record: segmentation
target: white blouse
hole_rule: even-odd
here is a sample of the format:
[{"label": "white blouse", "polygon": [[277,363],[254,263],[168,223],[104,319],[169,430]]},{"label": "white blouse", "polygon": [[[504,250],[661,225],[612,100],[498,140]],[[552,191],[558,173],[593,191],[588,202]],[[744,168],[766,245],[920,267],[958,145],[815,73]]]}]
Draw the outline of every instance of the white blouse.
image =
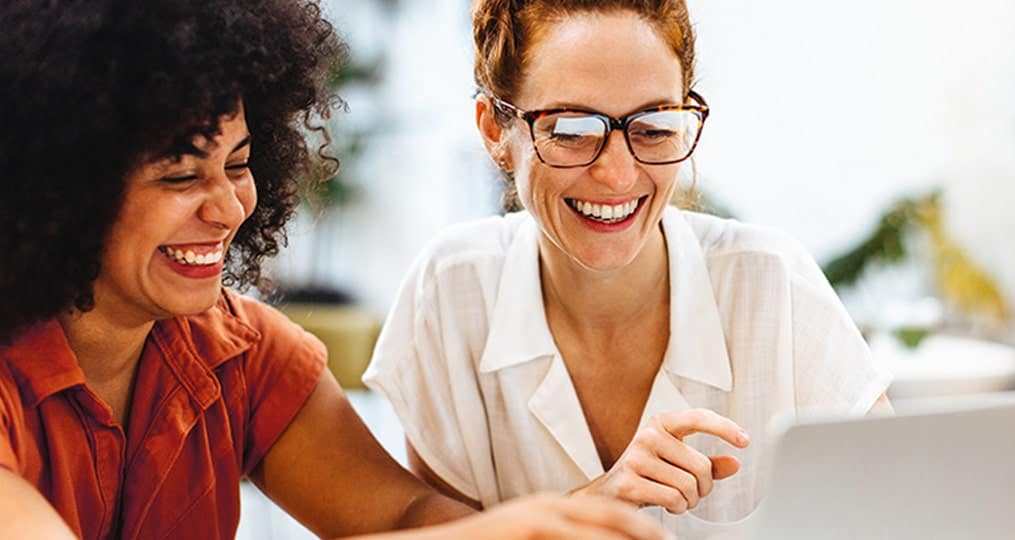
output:
[{"label": "white blouse", "polygon": [[[548,327],[542,301],[538,247],[539,227],[527,212],[454,226],[435,239],[414,263],[385,324],[363,382],[390,399],[409,441],[429,467],[455,489],[487,506],[525,494],[542,491],[563,492],[585,484],[604,472],[570,377]],[[662,224],[668,247],[671,297],[670,339],[640,422],[663,412],[705,407],[733,420],[752,436],[752,445],[741,451],[710,435],[692,435],[684,441],[707,455],[728,454],[740,457],[741,471],[718,483],[694,511],[674,516],[657,507],[648,509],[681,538],[725,537],[746,522],[759,503],[762,488],[759,472],[769,421],[779,413],[860,415],[868,411],[889,384],[891,376],[874,364],[867,345],[814,261],[797,242],[769,229],[671,208],[664,213]]]}]

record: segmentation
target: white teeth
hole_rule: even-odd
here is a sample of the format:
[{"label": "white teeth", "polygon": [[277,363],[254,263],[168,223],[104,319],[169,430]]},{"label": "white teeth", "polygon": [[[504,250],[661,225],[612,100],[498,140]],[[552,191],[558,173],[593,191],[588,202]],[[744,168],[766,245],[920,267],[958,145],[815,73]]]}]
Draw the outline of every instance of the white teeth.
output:
[{"label": "white teeth", "polygon": [[167,247],[161,248],[162,252],[178,263],[186,265],[210,265],[219,262],[222,258],[223,253],[221,250],[204,254],[196,254],[191,250],[183,251]]},{"label": "white teeth", "polygon": [[602,205],[574,199],[567,199],[568,204],[577,211],[587,217],[600,221],[611,223],[615,223],[624,220],[637,210],[639,203],[638,199],[615,205]]}]

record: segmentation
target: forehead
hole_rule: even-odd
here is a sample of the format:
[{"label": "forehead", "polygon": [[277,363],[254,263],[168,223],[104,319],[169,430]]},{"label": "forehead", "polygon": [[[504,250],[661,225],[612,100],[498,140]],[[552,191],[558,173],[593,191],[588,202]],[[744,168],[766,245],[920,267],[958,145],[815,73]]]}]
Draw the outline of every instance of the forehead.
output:
[{"label": "forehead", "polygon": [[672,103],[681,101],[682,72],[678,56],[650,24],[631,11],[605,13],[583,12],[544,24],[526,55],[526,64],[515,101],[521,108],[532,109],[560,106],[583,106],[614,115],[624,114],[648,104]]},{"label": "forehead", "polygon": [[146,154],[142,156],[141,163],[156,166],[160,168],[168,168],[184,160],[203,159],[211,158],[217,155],[230,153],[243,141],[249,137],[248,127],[242,109],[238,113],[231,115],[224,115],[218,119],[218,133],[208,137],[200,133],[181,138],[178,144],[174,144],[167,150],[163,152]]}]

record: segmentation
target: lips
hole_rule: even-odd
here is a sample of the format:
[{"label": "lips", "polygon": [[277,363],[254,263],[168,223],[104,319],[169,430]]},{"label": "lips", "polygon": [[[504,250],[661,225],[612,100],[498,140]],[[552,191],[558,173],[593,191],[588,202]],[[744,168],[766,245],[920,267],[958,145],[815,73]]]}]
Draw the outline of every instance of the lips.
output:
[{"label": "lips", "polygon": [[637,198],[632,198],[625,201],[611,203],[599,202],[570,198],[565,199],[567,205],[584,218],[594,222],[609,225],[622,222],[635,215],[648,196]]},{"label": "lips", "polygon": [[158,251],[164,256],[168,267],[177,274],[188,278],[201,279],[211,278],[220,276],[223,268],[223,261],[225,252],[224,241],[217,242],[186,244],[159,245]]}]

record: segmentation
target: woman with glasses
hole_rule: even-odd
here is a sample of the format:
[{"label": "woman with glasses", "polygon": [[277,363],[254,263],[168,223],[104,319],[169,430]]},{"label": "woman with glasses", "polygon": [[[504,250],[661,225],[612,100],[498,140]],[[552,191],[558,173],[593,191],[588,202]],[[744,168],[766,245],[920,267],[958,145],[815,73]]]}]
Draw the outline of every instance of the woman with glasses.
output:
[{"label": "woman with glasses", "polygon": [[[318,535],[329,537],[432,525],[475,513],[469,507],[433,491],[390,458],[364,427],[325,365],[325,347],[272,308],[222,287],[257,284],[264,258],[275,255],[296,202],[296,179],[313,171],[304,135],[336,100],[325,81],[344,49],[316,3],[299,0],[96,0],[92,1],[8,0],[0,4],[0,222],[0,406],[0,538],[186,538],[234,538],[240,514],[240,478],[247,477],[290,514]],[[445,525],[390,535],[415,539],[552,538],[663,538],[661,528],[618,501],[603,497],[591,503],[541,495]]]},{"label": "woman with glasses", "polygon": [[479,508],[541,490],[613,496],[646,507],[683,539],[734,531],[756,509],[760,494],[758,467],[767,422],[778,413],[863,413],[884,400],[888,377],[874,367],[867,346],[816,265],[798,244],[774,231],[680,209],[673,202],[694,199],[678,182],[710,116],[705,99],[694,90],[694,38],[684,0],[476,0],[473,9],[477,126],[491,158],[503,172],[523,211],[453,227],[433,242],[414,263],[385,326],[364,381],[388,397],[403,421],[414,472],[445,492]]}]

